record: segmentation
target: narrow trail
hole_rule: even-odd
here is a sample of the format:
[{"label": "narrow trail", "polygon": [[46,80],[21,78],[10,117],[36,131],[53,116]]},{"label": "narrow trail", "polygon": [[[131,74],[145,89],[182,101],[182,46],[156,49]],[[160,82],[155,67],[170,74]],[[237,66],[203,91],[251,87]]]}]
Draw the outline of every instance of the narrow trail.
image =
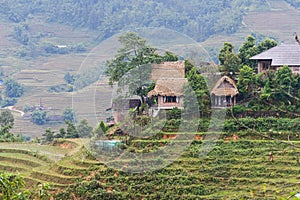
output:
[{"label": "narrow trail", "polygon": [[22,111],[15,108],[13,107],[15,106],[10,106],[2,108],[5,109],[15,112],[20,113],[21,116],[24,116],[25,113]]}]

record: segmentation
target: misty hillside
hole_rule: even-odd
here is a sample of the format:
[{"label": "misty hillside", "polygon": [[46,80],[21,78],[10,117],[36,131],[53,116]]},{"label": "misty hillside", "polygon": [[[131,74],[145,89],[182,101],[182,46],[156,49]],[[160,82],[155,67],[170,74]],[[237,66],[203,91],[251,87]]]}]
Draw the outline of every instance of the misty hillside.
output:
[{"label": "misty hillside", "polygon": [[[139,27],[162,27],[169,28],[188,35],[198,41],[203,41],[209,37],[216,34],[231,34],[236,32],[241,25],[243,16],[251,9],[268,9],[268,2],[265,0],[254,0],[250,1],[238,0],[231,1],[227,0],[217,0],[213,1],[201,0],[168,0],[158,1],[152,0],[148,1],[138,0],[114,0],[110,1],[90,0],[70,0],[66,1],[52,0],[41,0],[37,1],[25,0],[18,0],[14,1],[6,0],[0,4],[0,12],[4,17],[15,23],[26,23],[27,20],[37,15],[42,15],[49,22],[57,22],[70,25],[75,28],[81,27],[99,31],[98,39],[105,39],[122,30]],[[292,4],[296,6],[299,4]],[[285,1],[291,2],[290,0]]]}]

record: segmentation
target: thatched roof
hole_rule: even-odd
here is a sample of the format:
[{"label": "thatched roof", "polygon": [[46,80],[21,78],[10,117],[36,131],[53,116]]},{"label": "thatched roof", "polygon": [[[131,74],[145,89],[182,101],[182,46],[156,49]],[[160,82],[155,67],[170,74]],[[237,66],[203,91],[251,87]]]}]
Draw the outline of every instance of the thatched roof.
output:
[{"label": "thatched roof", "polygon": [[181,96],[184,94],[184,90],[183,88],[184,84],[188,82],[189,81],[185,78],[176,78],[172,79],[168,78],[169,79],[158,79],[156,82],[155,88],[151,91],[148,93],[148,97],[155,96]]},{"label": "thatched roof", "polygon": [[185,76],[185,68],[184,61],[177,61],[175,62],[165,62],[158,64],[153,64],[152,66],[152,70],[150,79],[156,81],[159,79],[163,79],[172,78],[170,79],[179,78],[184,78]]},{"label": "thatched roof", "polygon": [[218,80],[211,92],[211,94],[213,94],[217,96],[235,96],[239,93],[235,83],[232,79],[227,76],[224,76]]},{"label": "thatched roof", "polygon": [[254,60],[271,60],[271,66],[278,66],[287,65],[292,66],[296,65],[296,66],[300,65],[300,46],[297,44],[281,44],[283,45],[276,46],[259,54],[254,56],[249,59]]}]

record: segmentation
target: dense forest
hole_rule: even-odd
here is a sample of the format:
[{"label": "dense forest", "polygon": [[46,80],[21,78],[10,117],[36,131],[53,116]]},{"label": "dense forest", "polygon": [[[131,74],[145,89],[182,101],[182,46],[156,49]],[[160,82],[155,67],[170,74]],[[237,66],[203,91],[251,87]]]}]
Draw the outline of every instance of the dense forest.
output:
[{"label": "dense forest", "polygon": [[266,8],[268,5],[266,0],[256,0],[250,1],[236,0],[232,1],[224,0],[209,1],[203,0],[191,0],[185,1],[181,0],[147,1],[137,0],[133,1],[115,0],[110,1],[90,0],[70,0],[61,2],[57,0],[41,0],[37,1],[23,0],[12,1],[6,0],[0,2],[0,13],[4,14],[6,18],[16,23],[21,23],[34,16],[42,14],[50,22],[57,22],[67,24],[77,28],[81,27],[99,31],[99,35],[98,39],[101,40],[111,36],[121,30],[126,30],[138,27],[163,27],[172,29],[186,34],[198,41],[203,41],[212,35],[221,33],[226,34],[230,34],[236,32],[241,24],[243,15],[250,9],[257,8]]}]

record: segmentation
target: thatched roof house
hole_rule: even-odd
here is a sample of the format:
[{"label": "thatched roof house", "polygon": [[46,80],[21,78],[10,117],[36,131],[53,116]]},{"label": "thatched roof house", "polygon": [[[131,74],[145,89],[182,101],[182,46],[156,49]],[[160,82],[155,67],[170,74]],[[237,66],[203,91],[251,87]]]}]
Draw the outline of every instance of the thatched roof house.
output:
[{"label": "thatched roof house", "polygon": [[218,106],[222,107],[235,105],[236,103],[236,95],[239,93],[237,87],[235,83],[231,78],[227,76],[222,76],[217,82],[211,92],[213,106]]},{"label": "thatched roof house", "polygon": [[183,90],[183,86],[188,82],[187,79],[183,78],[178,78],[176,79],[161,79],[157,80],[156,84],[154,89],[148,93],[148,97],[157,96],[183,96],[184,91]]},{"label": "thatched roof house", "polygon": [[185,66],[184,61],[178,61],[174,62],[166,62],[158,64],[153,64],[151,73],[150,78],[155,81],[156,84],[154,89],[148,93],[148,97],[152,103],[151,107],[157,107],[160,109],[171,109],[175,107],[181,108],[183,103],[183,93],[184,95],[183,86],[188,82],[185,76]]},{"label": "thatched roof house", "polygon": [[176,61],[174,62],[165,62],[158,64],[153,64],[152,67],[152,71],[150,77],[150,79],[156,81],[160,79],[169,79],[184,78],[185,76],[185,66],[184,61]]}]

